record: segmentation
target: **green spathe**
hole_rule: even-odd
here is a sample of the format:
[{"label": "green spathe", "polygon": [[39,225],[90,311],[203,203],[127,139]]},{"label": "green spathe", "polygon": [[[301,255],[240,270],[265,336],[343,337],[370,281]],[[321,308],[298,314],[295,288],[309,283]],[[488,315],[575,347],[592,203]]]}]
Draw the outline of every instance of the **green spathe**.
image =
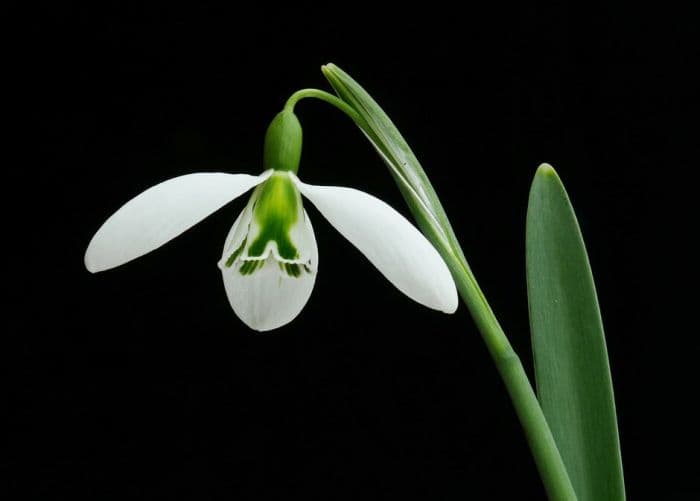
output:
[{"label": "green spathe", "polygon": [[277,114],[268,127],[265,138],[263,161],[264,170],[273,169],[277,171],[290,171],[297,174],[300,161],[302,146],[302,129],[299,121],[295,114],[290,109],[286,109]]}]

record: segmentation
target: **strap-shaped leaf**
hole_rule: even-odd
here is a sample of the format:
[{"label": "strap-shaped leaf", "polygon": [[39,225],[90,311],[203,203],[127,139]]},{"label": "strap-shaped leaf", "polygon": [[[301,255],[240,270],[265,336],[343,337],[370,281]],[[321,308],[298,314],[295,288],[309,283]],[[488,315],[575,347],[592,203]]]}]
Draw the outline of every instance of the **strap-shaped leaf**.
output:
[{"label": "strap-shaped leaf", "polygon": [[603,328],[591,269],[578,223],[564,187],[552,166],[543,164],[536,173],[530,193],[526,238],[528,296],[538,398],[580,501],[625,500],[624,484],[612,383]]}]

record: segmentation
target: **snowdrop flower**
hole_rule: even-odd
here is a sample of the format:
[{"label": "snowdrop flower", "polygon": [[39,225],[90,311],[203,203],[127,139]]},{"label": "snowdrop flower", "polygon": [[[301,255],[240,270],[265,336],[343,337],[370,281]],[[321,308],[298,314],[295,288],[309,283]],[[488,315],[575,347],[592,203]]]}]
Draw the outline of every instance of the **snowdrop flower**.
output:
[{"label": "snowdrop flower", "polygon": [[150,188],[125,204],[104,223],[91,240],[85,255],[85,266],[93,273],[120,266],[161,246],[249,190],[254,189],[247,205],[235,221],[226,239],[219,263],[227,296],[235,313],[252,329],[266,331],[285,325],[298,315],[310,297],[318,269],[318,250],[311,222],[303,206],[302,195],[348,240],[397,288],[412,299],[428,307],[450,313],[457,309],[457,295],[455,285],[445,263],[434,248],[420,232],[399,213],[382,201],[366,193],[351,188],[305,184],[296,175],[301,153],[301,126],[293,112],[286,110],[276,116],[267,131],[264,154],[264,172],[258,176],[222,173],[196,173],[173,178]]}]

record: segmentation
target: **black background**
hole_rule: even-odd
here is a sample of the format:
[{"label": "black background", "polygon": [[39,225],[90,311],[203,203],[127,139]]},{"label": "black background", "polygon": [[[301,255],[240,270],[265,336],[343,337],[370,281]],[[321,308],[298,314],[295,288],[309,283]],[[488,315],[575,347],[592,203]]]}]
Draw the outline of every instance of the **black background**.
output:
[{"label": "black background", "polygon": [[[91,276],[82,266],[83,250],[101,223],[128,198],[169,177],[197,171],[260,172],[264,128],[294,90],[306,87],[328,88],[319,66],[332,61],[355,77],[391,115],[431,177],[485,293],[531,374],[524,264],[524,224],[529,183],[540,162],[553,163],[567,187],[582,226],[599,291],[615,385],[628,493],[631,499],[682,499],[696,489],[694,463],[682,457],[692,446],[694,421],[689,410],[697,344],[692,327],[676,331],[658,318],[674,314],[658,304],[669,265],[656,254],[669,232],[658,199],[691,162],[673,157],[693,131],[682,120],[694,90],[684,72],[697,61],[686,14],[605,3],[466,6],[464,12],[422,6],[382,15],[378,8],[290,6],[131,6],[109,2],[85,9],[60,2],[17,18],[9,81],[18,85],[9,96],[21,112],[15,125],[17,158],[8,180],[27,198],[10,213],[13,250],[22,251],[8,271],[19,278],[9,308],[10,447],[2,465],[11,477],[9,499],[224,499],[300,498],[305,499],[544,499],[544,492],[506,392],[463,305],[453,317],[419,307],[394,289],[311,207],[321,263],[314,294],[298,318],[283,328],[261,336],[247,329],[230,310],[216,265],[225,235],[245,201],[236,201],[160,250],[113,271]],[[351,121],[326,104],[309,100],[296,107],[306,133],[300,176],[309,183],[348,185],[373,193],[409,215],[388,172]]]}]

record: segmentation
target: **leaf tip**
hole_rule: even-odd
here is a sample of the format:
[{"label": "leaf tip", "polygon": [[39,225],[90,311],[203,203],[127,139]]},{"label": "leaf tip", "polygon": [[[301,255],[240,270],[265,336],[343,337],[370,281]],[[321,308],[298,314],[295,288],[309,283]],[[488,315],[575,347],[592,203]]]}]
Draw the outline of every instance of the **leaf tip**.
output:
[{"label": "leaf tip", "polygon": [[542,163],[538,168],[536,174],[540,176],[554,177],[558,177],[556,172],[555,170],[550,164],[546,163]]},{"label": "leaf tip", "polygon": [[327,76],[331,73],[337,68],[333,63],[329,62],[321,66],[321,70],[323,74]]}]

